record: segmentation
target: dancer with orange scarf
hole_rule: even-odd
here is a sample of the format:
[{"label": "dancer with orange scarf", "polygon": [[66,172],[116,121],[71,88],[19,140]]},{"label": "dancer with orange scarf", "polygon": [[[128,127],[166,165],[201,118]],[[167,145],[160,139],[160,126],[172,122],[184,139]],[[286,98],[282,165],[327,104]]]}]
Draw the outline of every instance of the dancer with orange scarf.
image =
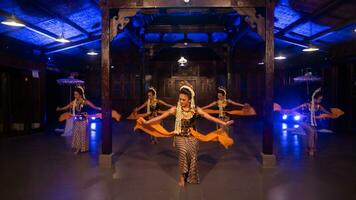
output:
[{"label": "dancer with orange scarf", "polygon": [[[227,99],[227,92],[225,88],[221,86],[217,88],[217,100],[213,102],[206,106],[202,107],[202,109],[206,112],[210,114],[218,114],[220,120],[227,121],[231,120],[229,115],[237,115],[241,116],[246,115],[255,115],[256,113],[252,107],[249,104],[245,103],[243,104]],[[229,111],[228,108],[229,105],[237,106],[242,107],[242,110],[233,110]],[[217,106],[218,110],[208,109],[215,106]],[[221,128],[221,126],[217,126],[217,128]]]},{"label": "dancer with orange scarf", "polygon": [[[344,114],[342,110],[335,108],[331,108],[331,112],[325,109],[321,104],[323,97],[321,93],[321,88],[317,88],[312,95],[310,103],[305,103],[291,109],[282,109],[281,106],[275,103],[274,106],[274,110],[282,113],[291,114],[295,114],[299,115],[303,119],[300,124],[306,133],[307,137],[307,151],[310,156],[314,156],[316,151],[317,139],[317,119],[324,119],[328,118],[333,119],[337,118]],[[300,114],[296,112],[301,109],[307,115]]]},{"label": "dancer with orange scarf", "polygon": [[[182,187],[185,185],[185,182],[195,184],[199,183],[198,165],[197,160],[198,144],[198,140],[203,141],[218,141],[226,147],[232,145],[233,141],[222,128],[206,135],[200,133],[195,130],[195,121],[198,115],[210,121],[220,124],[224,126],[228,126],[232,124],[232,120],[226,122],[217,118],[213,117],[205,112],[200,108],[195,107],[195,93],[192,87],[186,83],[179,89],[179,100],[176,107],[172,107],[161,115],[153,118],[148,121],[141,117],[137,122],[135,129],[140,129],[149,134],[156,137],[174,137],[174,145],[177,149],[179,154],[179,180],[178,185]],[[170,132],[157,123],[171,115],[175,116],[175,127],[174,131]]]},{"label": "dancer with orange scarf", "polygon": [[[153,87],[149,87],[147,94],[148,98],[146,102],[139,107],[134,109],[133,113],[127,118],[130,119],[137,119],[141,116],[142,117],[146,117],[149,119],[151,119],[158,116],[161,108],[163,106],[165,106],[169,108],[173,107],[173,106],[157,98],[157,90]],[[157,144],[158,141],[156,137],[152,136],[150,138],[150,143],[153,144]],[[146,106],[146,113],[144,114],[137,114],[141,109],[145,108]]]},{"label": "dancer with orange scarf", "polygon": [[56,111],[62,111],[70,109],[72,110],[72,113],[68,113],[67,116],[71,115],[70,117],[74,116],[73,133],[72,144],[72,148],[75,149],[75,154],[79,154],[79,152],[87,152],[89,149],[89,134],[87,130],[88,116],[88,107],[90,107],[94,109],[95,110],[101,111],[101,108],[96,106],[90,101],[85,98],[84,90],[82,87],[78,86],[74,91],[74,97],[75,99],[67,105],[63,107],[57,107]]}]

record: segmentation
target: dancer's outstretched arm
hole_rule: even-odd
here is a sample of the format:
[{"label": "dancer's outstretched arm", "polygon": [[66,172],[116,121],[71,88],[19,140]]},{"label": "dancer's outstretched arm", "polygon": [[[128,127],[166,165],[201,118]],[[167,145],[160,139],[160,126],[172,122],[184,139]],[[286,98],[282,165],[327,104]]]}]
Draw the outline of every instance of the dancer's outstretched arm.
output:
[{"label": "dancer's outstretched arm", "polygon": [[224,126],[228,126],[234,123],[234,121],[232,120],[226,122],[210,115],[204,111],[200,108],[198,106],[197,110],[198,114],[208,120],[219,124]]},{"label": "dancer's outstretched arm", "polygon": [[147,106],[147,101],[145,101],[145,103],[141,105],[141,106],[137,108],[137,106],[134,110],[134,112],[137,112]]},{"label": "dancer's outstretched arm", "polygon": [[170,115],[175,113],[176,112],[176,108],[175,106],[169,109],[169,110],[164,112],[163,114],[153,118],[149,120],[146,120],[142,118],[140,118],[142,122],[146,125],[152,124],[160,121],[166,118]]},{"label": "dancer's outstretched arm", "polygon": [[243,104],[233,101],[229,99],[228,98],[227,102],[233,105],[238,106],[245,107],[243,106],[248,106],[248,104]]},{"label": "dancer's outstretched arm", "polygon": [[174,106],[172,105],[167,103],[162,100],[159,100],[159,103],[167,107],[171,108]]},{"label": "dancer's outstretched arm", "polygon": [[325,113],[330,114],[332,113],[323,107],[324,106],[318,105],[320,106],[320,110]]},{"label": "dancer's outstretched arm", "polygon": [[73,102],[70,102],[69,104],[63,107],[58,107],[57,106],[56,111],[62,111],[67,110],[71,108],[73,104]]},{"label": "dancer's outstretched arm", "polygon": [[302,108],[308,107],[309,105],[309,103],[305,103],[303,104],[302,104],[298,106],[291,109],[289,110],[292,111],[296,111]]},{"label": "dancer's outstretched arm", "polygon": [[206,106],[202,107],[202,109],[206,109],[214,106],[218,103],[215,101]]},{"label": "dancer's outstretched arm", "polygon": [[101,107],[98,107],[94,105],[91,101],[87,100],[85,100],[85,103],[90,107],[96,110],[97,110],[101,111]]}]

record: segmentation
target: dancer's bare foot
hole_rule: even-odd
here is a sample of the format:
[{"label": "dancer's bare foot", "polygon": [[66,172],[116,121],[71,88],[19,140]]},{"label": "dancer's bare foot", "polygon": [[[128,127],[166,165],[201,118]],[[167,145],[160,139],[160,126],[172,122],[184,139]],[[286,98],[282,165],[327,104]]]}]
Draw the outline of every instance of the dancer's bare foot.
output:
[{"label": "dancer's bare foot", "polygon": [[308,148],[308,155],[312,157],[315,155],[315,148]]},{"label": "dancer's bare foot", "polygon": [[76,155],[78,155],[80,151],[80,149],[76,149],[74,153]]},{"label": "dancer's bare foot", "polygon": [[310,152],[309,150],[309,156],[313,157],[315,154],[315,152],[311,150]]},{"label": "dancer's bare foot", "polygon": [[181,175],[179,178],[179,180],[178,184],[180,187],[184,187],[185,183],[184,176]]}]

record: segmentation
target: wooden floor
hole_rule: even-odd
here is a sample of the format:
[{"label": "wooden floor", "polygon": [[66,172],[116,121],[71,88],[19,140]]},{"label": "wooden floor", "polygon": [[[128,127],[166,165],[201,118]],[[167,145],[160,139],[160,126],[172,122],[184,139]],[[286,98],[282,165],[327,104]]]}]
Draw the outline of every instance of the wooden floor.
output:
[{"label": "wooden floor", "polygon": [[[0,180],[0,198],[6,200],[16,199],[53,200],[76,200],[83,199],[87,200],[122,199],[126,200],[137,199],[165,199],[191,199],[195,200],[204,199],[258,200],[262,199],[279,200],[291,200],[295,199],[312,200],[356,199],[356,137],[349,134],[332,133],[319,135],[318,155],[311,159],[305,154],[303,136],[280,132],[280,124],[276,124],[276,153],[279,165],[273,170],[262,170],[258,159],[261,148],[261,123],[253,120],[242,120],[235,124],[231,134],[235,141],[234,146],[227,150],[215,143],[201,143],[199,154],[199,167],[201,179],[201,185],[187,185],[182,189],[177,186],[177,154],[173,148],[171,139],[160,139],[158,145],[150,145],[148,135],[131,131],[134,123],[125,121],[113,125],[113,146],[116,162],[113,170],[103,170],[98,167],[98,156],[100,152],[100,123],[91,132],[91,152],[75,156],[70,149],[70,139],[49,131],[45,133],[28,136],[2,140],[0,150],[1,161]],[[203,121],[199,121],[198,128],[202,133],[213,129],[216,125]],[[169,121],[165,124],[168,128],[173,126],[173,121]]]}]

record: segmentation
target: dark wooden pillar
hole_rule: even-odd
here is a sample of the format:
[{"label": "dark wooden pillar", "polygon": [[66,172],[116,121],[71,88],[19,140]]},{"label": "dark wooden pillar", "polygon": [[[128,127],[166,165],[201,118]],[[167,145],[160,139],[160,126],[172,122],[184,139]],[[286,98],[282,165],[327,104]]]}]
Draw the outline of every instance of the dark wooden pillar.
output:
[{"label": "dark wooden pillar", "polygon": [[141,103],[145,101],[146,97],[145,86],[145,63],[146,59],[145,48],[140,48],[141,61],[140,68],[140,76],[141,80],[140,85],[141,92],[140,93],[140,101]]},{"label": "dark wooden pillar", "polygon": [[228,88],[226,88],[229,94],[231,94],[231,66],[232,58],[231,60],[232,53],[232,49],[229,45],[227,48],[226,58],[227,66],[227,82],[226,87]]},{"label": "dark wooden pillar", "polygon": [[355,114],[356,96],[355,85],[354,85],[356,80],[355,75],[355,64],[353,63],[349,63],[347,67],[348,68],[349,78],[348,76],[349,81],[348,82],[349,86],[349,90],[348,94],[349,96],[347,104],[348,104],[347,109],[348,107],[347,112],[349,112],[347,115],[347,123],[348,131],[353,132],[351,131],[355,131],[355,127],[356,127],[354,122],[355,122]]},{"label": "dark wooden pillar", "polygon": [[265,67],[265,98],[264,102],[263,125],[263,136],[262,157],[262,161],[263,167],[271,168],[275,166],[275,158],[273,148],[273,106],[274,84],[274,29],[274,0],[266,0],[266,12],[265,35],[265,58],[266,62]]},{"label": "dark wooden pillar", "polygon": [[102,153],[100,157],[100,166],[106,168],[111,166],[112,144],[112,140],[111,117],[111,105],[110,82],[110,31],[109,12],[109,8],[106,0],[101,0],[102,18],[102,25],[101,62],[101,89],[102,111]]}]

